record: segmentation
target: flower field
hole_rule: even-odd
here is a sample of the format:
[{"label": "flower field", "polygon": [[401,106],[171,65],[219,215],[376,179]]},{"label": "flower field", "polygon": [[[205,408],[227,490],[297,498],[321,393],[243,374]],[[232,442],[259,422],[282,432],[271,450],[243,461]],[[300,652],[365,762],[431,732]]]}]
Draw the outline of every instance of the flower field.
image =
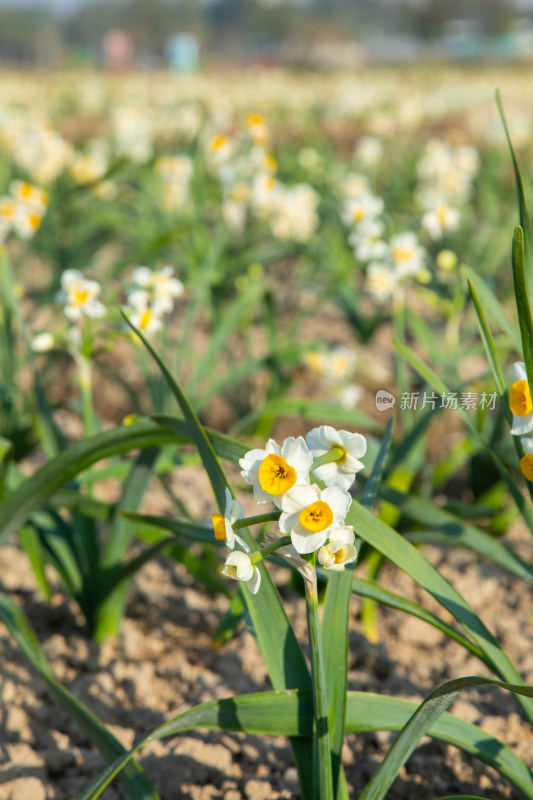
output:
[{"label": "flower field", "polygon": [[2,647],[0,797],[9,800],[128,800],[299,797],[303,800],[424,800],[533,798],[533,681],[531,595],[533,580],[533,401],[532,232],[529,219],[533,107],[528,66],[367,68],[356,74],[252,70],[201,75],[0,72],[0,642]]}]

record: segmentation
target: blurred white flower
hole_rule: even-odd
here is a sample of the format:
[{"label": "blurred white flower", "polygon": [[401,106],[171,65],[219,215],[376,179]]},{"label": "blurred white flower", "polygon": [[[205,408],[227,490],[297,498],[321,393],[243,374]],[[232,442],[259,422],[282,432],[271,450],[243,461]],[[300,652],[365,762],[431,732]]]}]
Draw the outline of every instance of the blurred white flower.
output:
[{"label": "blurred white flower", "polygon": [[61,279],[62,290],[58,298],[65,303],[64,313],[71,321],[80,321],[84,315],[91,318],[99,318],[104,316],[106,312],[105,306],[98,300],[101,290],[97,281],[85,279],[80,270],[70,269],[63,272]]},{"label": "blurred white flower", "polygon": [[367,445],[365,437],[357,433],[353,433],[343,430],[337,430],[327,424],[308,431],[306,438],[306,443],[314,459],[326,454],[335,448],[339,448],[343,453],[342,459],[323,464],[312,471],[312,475],[323,482],[328,486],[337,486],[345,490],[349,489],[354,482],[356,473],[365,467],[360,460],[366,453]]},{"label": "blurred white flower", "polygon": [[240,551],[233,551],[227,557],[221,572],[228,577],[245,582],[251,594],[256,594],[260,588],[261,580],[261,575],[258,569],[252,562],[248,554]]}]

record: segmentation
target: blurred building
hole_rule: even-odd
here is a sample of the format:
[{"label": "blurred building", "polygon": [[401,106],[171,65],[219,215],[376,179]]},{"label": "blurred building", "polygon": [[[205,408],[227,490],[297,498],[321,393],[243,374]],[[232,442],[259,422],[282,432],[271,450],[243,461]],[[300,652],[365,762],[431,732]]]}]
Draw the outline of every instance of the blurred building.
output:
[{"label": "blurred building", "polygon": [[183,73],[188,73],[197,71],[199,66],[200,52],[200,44],[197,36],[190,33],[180,33],[170,38],[166,41],[164,49],[166,61],[169,68],[175,71]]},{"label": "blurred building", "polygon": [[122,30],[109,30],[104,35],[102,41],[102,50],[103,64],[105,68],[118,71],[127,69],[131,66],[133,58],[133,42],[131,36]]}]

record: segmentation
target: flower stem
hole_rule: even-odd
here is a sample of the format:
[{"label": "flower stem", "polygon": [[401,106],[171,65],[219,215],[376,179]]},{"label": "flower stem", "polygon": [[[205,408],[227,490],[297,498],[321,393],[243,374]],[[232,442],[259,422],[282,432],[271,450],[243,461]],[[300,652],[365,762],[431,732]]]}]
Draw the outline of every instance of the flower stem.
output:
[{"label": "flower stem", "polygon": [[[260,558],[265,558],[273,552],[282,547],[285,547],[291,544],[291,539],[290,534],[279,538],[278,540],[272,542],[259,550]],[[254,561],[253,557],[254,553],[252,556],[252,561]]]},{"label": "flower stem", "polygon": [[315,771],[317,775],[317,800],[332,800],[334,796],[333,791],[333,780],[330,737],[328,719],[327,695],[318,610],[318,599],[315,573],[314,585],[309,581],[305,581],[307,620],[311,659],[313,692],[314,710],[314,729],[313,733],[315,753]]},{"label": "flower stem", "polygon": [[83,355],[81,353],[77,360],[82,403],[82,413],[84,426],[85,436],[88,437],[92,435],[94,428],[94,418],[92,396],[92,380],[91,361]]},{"label": "flower stem", "polygon": [[245,528],[254,525],[272,521],[276,521],[280,518],[281,512],[279,511],[274,511],[268,513],[244,518],[236,521],[233,524],[233,528],[236,529]]},{"label": "flower stem", "polygon": [[340,447],[332,447],[330,451],[316,458],[313,462],[309,470],[312,471],[323,464],[324,464],[336,461],[340,461],[344,459],[346,455],[346,453],[344,449]]}]

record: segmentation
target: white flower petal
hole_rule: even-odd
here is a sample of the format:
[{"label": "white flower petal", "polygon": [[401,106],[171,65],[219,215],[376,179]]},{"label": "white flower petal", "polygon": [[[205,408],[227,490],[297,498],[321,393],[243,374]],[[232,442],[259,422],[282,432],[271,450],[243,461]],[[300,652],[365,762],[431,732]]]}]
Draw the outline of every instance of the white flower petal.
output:
[{"label": "white flower petal", "polygon": [[305,508],[320,498],[320,491],[318,486],[307,484],[297,484],[284,494],[282,502],[282,510],[287,513],[298,513]]},{"label": "white flower petal", "polygon": [[313,458],[302,436],[295,438],[290,436],[285,440],[281,449],[281,454],[292,467],[299,473],[306,473],[308,474]]},{"label": "white flower petal", "polygon": [[522,380],[527,380],[527,374],[525,366],[525,362],[514,362],[512,370],[515,381]]},{"label": "white flower petal", "polygon": [[357,459],[364,457],[367,450],[367,442],[365,437],[357,433],[353,433],[341,430],[338,433],[341,440],[342,447],[346,450],[347,454]]},{"label": "white flower petal", "polygon": [[328,537],[327,531],[315,532],[315,533],[307,531],[299,522],[294,527],[291,533],[291,542],[298,553],[302,554],[311,553],[319,549],[326,541]]},{"label": "white flower petal", "polygon": [[525,437],[520,439],[522,446],[527,453],[533,453],[533,437]]},{"label": "white flower petal", "polygon": [[513,424],[511,428],[511,434],[515,435],[524,436],[529,433],[533,432],[533,411],[527,415],[522,417],[513,414]]},{"label": "white flower petal", "polygon": [[261,581],[261,574],[258,568],[254,566],[252,575],[251,579],[246,582],[246,584],[251,593],[255,595],[258,591],[260,587]]},{"label": "white flower petal", "polygon": [[327,425],[323,425],[308,432],[306,436],[306,443],[315,458],[319,455],[329,451],[333,446],[337,445],[342,446],[341,433],[331,426]]},{"label": "white flower petal", "polygon": [[333,513],[334,521],[343,525],[347,513],[353,500],[348,492],[338,487],[332,486],[322,490],[320,499],[327,503],[330,507]]},{"label": "white flower petal", "polygon": [[349,544],[353,545],[355,538],[353,526],[331,526],[328,530],[330,542]]}]

